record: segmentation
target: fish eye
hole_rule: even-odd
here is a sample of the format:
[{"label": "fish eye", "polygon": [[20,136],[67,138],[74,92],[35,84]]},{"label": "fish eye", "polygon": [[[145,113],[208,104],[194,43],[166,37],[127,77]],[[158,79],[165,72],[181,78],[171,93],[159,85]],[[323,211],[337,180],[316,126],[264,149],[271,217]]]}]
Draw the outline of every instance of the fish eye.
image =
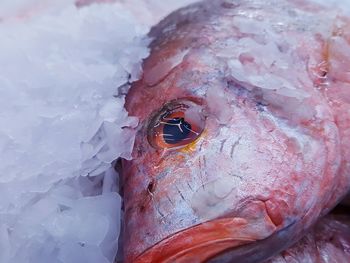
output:
[{"label": "fish eye", "polygon": [[164,105],[154,116],[149,123],[147,129],[147,135],[148,141],[152,147],[159,149],[180,148],[185,146],[193,142],[199,138],[203,131],[205,126],[205,118],[203,113],[203,109],[201,105],[189,100],[175,100]]}]

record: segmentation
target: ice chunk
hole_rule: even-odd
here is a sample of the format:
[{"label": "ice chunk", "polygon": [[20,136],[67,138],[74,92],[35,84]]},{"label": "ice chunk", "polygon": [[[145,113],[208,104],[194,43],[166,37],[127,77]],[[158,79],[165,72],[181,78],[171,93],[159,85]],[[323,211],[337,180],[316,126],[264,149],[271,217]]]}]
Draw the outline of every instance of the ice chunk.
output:
[{"label": "ice chunk", "polygon": [[[32,0],[25,2],[5,0],[0,3],[0,32],[1,36],[0,49],[0,151],[1,155],[0,174],[0,263],[93,262],[113,262],[117,252],[120,223],[121,200],[116,191],[118,187],[117,175],[113,169],[113,161],[119,157],[130,158],[137,119],[129,117],[124,108],[124,100],[122,96],[115,98],[119,86],[139,76],[142,59],[148,54],[146,34],[149,27],[139,24],[133,15],[121,5],[94,5],[78,10],[72,0],[65,0],[56,5],[50,1],[40,1]],[[34,16],[17,18],[21,10],[38,11]],[[38,2],[43,5],[51,3],[48,8],[36,9]],[[46,14],[38,14],[46,9]],[[17,19],[6,19],[12,16]]]}]

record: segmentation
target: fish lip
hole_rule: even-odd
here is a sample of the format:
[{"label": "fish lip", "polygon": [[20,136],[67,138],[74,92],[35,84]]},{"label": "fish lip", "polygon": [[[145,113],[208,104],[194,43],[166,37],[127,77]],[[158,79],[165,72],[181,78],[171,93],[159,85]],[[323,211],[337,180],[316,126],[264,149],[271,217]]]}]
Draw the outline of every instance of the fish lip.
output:
[{"label": "fish lip", "polygon": [[[258,263],[267,260],[293,245],[296,241],[300,239],[300,229],[302,229],[303,222],[301,221],[293,221],[283,228],[275,232],[269,236],[267,238],[246,244],[238,247],[234,247],[218,254],[206,261],[206,263],[230,263],[234,262],[247,263]],[[267,254],[266,251],[270,251]]]},{"label": "fish lip", "polygon": [[221,218],[209,221],[208,221],[181,231],[161,241],[145,251],[133,260],[127,260],[126,262],[144,263],[149,262],[204,262],[230,249],[243,245],[251,243],[257,240],[246,235],[239,236],[232,233],[232,229],[239,229],[249,224],[244,218]]},{"label": "fish lip", "polygon": [[[295,242],[299,233],[298,229],[300,228],[298,222],[294,221],[285,227],[276,231],[265,239],[260,240],[233,236],[210,239],[203,243],[197,242],[185,249],[181,241],[185,238],[192,238],[190,234],[194,234],[198,231],[206,230],[208,234],[213,233],[213,228],[223,223],[224,225],[229,221],[235,221],[235,218],[218,219],[195,226],[177,233],[173,236],[160,242],[144,252],[134,260],[129,261],[139,263],[157,262],[168,263],[172,262],[183,263],[198,263],[202,262],[213,263],[229,263],[236,262],[253,263],[260,262],[262,258],[260,258],[262,251],[266,254],[264,260],[280,252]],[[204,250],[204,253],[198,253],[198,248]],[[212,226],[208,228],[208,223]],[[214,232],[218,230],[216,228]]]}]

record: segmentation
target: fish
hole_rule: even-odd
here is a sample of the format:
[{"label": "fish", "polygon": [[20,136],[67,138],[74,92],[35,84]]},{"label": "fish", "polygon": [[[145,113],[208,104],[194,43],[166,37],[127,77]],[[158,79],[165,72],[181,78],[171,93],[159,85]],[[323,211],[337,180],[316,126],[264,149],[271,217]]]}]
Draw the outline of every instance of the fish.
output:
[{"label": "fish", "polygon": [[316,262],[320,263],[341,262],[350,262],[350,253],[349,249],[350,245],[350,219],[348,215],[336,216],[331,215],[319,220],[316,225],[314,225],[304,237],[293,246],[272,259],[264,263],[281,263],[304,262]]},{"label": "fish", "polygon": [[138,117],[139,123],[131,160],[122,160],[120,172],[124,209],[123,251],[126,262],[242,262],[261,262],[276,255],[298,241],[321,217],[326,215],[350,190],[350,20],[338,10],[329,10],[320,5],[306,1],[270,0],[222,0],[214,1],[204,0],[173,12],[150,30],[150,56],[144,60],[142,78],[132,84],[126,98],[125,106],[130,115]]}]

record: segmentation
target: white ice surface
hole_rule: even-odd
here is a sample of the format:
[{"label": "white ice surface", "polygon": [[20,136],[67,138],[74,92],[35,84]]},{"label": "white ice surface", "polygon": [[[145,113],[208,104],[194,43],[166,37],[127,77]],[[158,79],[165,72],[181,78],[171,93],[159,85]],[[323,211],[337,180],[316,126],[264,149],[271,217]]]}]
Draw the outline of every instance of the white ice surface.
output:
[{"label": "white ice surface", "polygon": [[140,61],[148,55],[147,41],[144,37],[150,26],[174,9],[195,0],[168,1],[158,0],[131,0],[118,4],[92,5],[77,10],[72,0],[1,0],[0,5],[0,212],[0,263],[97,263],[112,262],[117,252],[117,245],[120,228],[120,198],[117,192],[117,176],[110,164],[118,157],[130,157],[134,133],[122,127],[134,127],[137,123],[136,119],[128,117],[123,107],[124,97],[113,98],[119,87],[127,82],[129,77],[135,80],[140,72]]},{"label": "white ice surface", "polygon": [[129,158],[134,135],[131,129],[121,127],[135,127],[137,119],[129,118],[123,107],[124,97],[114,98],[118,87],[128,81],[129,73],[134,80],[140,72],[140,61],[148,54],[147,43],[143,38],[148,28],[137,23],[132,15],[120,6],[95,5],[78,10],[73,4],[66,1],[66,6],[61,5],[50,15],[37,14],[31,17],[14,17],[17,6],[9,1],[7,6],[2,2],[4,9],[0,9],[4,13],[7,7],[9,16],[0,23],[0,124],[0,262],[32,263],[75,262],[113,262],[116,253],[120,224],[120,198],[117,192],[117,176],[111,167],[112,161],[119,157]]}]

